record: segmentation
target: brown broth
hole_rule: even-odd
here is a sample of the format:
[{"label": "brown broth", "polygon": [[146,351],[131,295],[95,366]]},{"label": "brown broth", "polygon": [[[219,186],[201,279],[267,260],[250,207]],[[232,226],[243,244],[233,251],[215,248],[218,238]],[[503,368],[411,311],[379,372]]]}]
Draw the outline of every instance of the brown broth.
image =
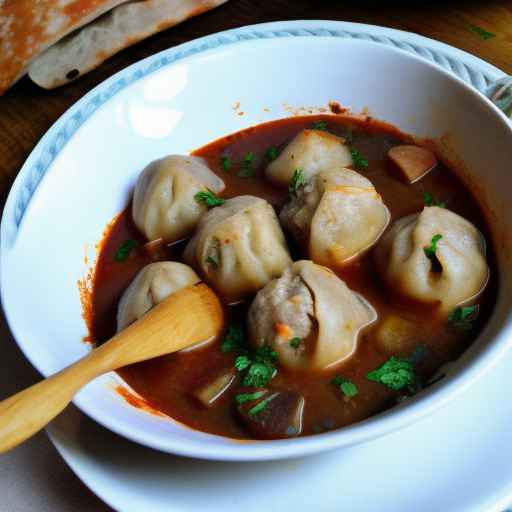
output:
[{"label": "brown broth", "polygon": [[[339,135],[353,138],[353,144],[369,162],[368,170],[358,170],[371,180],[391,211],[393,220],[423,209],[423,193],[428,192],[477,226],[488,240],[488,260],[491,267],[491,281],[480,303],[480,315],[471,334],[457,332],[439,320],[433,311],[392,296],[381,283],[375,270],[371,252],[344,268],[339,274],[351,288],[363,294],[379,312],[379,322],[393,313],[415,323],[417,335],[416,344],[391,353],[378,346],[374,336],[379,323],[362,335],[356,353],[346,362],[334,370],[325,373],[297,373],[280,368],[271,386],[296,390],[306,399],[303,434],[308,435],[354,423],[392,406],[400,394],[366,378],[366,374],[384,362],[392,355],[409,357],[419,345],[426,347],[425,357],[417,366],[417,371],[425,382],[445,363],[456,359],[477,336],[495,304],[497,278],[489,231],[478,203],[454,172],[440,164],[424,178],[412,185],[401,183],[385,156],[391,147],[412,140],[389,125],[370,120],[360,120],[325,115],[284,119],[250,128],[226,137],[197,150],[194,154],[206,158],[210,167],[226,182],[225,198],[248,193],[265,198],[279,210],[287,196],[287,191],[276,188],[261,178],[266,162],[265,151],[272,146],[281,148],[300,131],[318,121],[327,121],[330,130]],[[234,395],[240,392],[240,384],[231,387],[213,408],[205,408],[193,396],[193,391],[233,365],[235,355],[219,351],[221,339],[208,346],[130,366],[119,371],[124,380],[154,408],[197,430],[238,438],[250,437],[235,415]],[[117,306],[120,296],[140,269],[154,260],[142,247],[145,241],[132,222],[129,207],[114,222],[102,247],[95,272],[92,301],[92,338],[100,344],[115,333]],[[348,400],[331,382],[333,376],[340,374],[357,384],[358,395]],[[248,152],[252,152],[256,170],[254,179],[237,177],[238,164]],[[139,246],[124,263],[116,262],[114,256],[119,246],[127,239],[138,240]],[[158,259],[179,260],[186,243],[182,242],[166,248]],[[230,321],[241,321],[245,316],[246,306],[229,307]],[[228,173],[220,164],[223,155],[228,156],[234,164]],[[289,246],[295,260],[304,258],[290,239]]]}]

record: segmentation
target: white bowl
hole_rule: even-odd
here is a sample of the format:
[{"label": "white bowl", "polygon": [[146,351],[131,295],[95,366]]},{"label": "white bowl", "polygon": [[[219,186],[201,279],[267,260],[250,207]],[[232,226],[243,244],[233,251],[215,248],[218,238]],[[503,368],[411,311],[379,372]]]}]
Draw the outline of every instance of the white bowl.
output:
[{"label": "white bowl", "polygon": [[85,276],[95,255],[94,244],[99,241],[108,222],[126,206],[134,182],[141,169],[151,160],[169,153],[186,153],[221,136],[263,121],[291,115],[289,107],[324,106],[333,99],[357,112],[367,106],[371,114],[417,136],[443,138],[444,148],[466,164],[468,176],[489,211],[498,261],[500,285],[498,300],[492,318],[472,347],[459,360],[451,376],[402,405],[347,428],[315,436],[290,440],[242,442],[194,431],[168,419],[155,416],[128,405],[114,389],[121,379],[113,373],[94,380],[75,397],[76,406],[106,427],[137,442],[172,453],[219,460],[259,460],[292,457],[362,442],[405,426],[449,402],[489,369],[510,345],[511,254],[512,212],[508,205],[511,186],[512,131],[505,117],[482,95],[439,67],[396,49],[366,41],[304,35],[292,38],[257,39],[200,51],[168,50],[122,71],[85,96],[60,119],[37,146],[20,173],[9,195],[1,225],[1,296],[8,322],[23,352],[41,373],[48,376],[85,355],[90,348],[81,339],[88,333],[83,319],[77,281]]}]

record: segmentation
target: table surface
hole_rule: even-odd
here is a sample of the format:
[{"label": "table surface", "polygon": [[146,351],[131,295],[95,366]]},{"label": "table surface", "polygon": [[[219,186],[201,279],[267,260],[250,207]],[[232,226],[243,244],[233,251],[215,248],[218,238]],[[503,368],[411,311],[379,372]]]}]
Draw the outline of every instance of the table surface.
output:
[{"label": "table surface", "polygon": [[[20,81],[0,99],[0,200],[3,204],[11,184],[27,156],[41,137],[58,117],[77,100],[99,83],[119,70],[143,58],[162,50],[189,40],[224,30],[250,24],[291,19],[331,19],[381,25],[413,32],[439,40],[474,54],[512,75],[512,1],[433,0],[420,2],[348,0],[336,2],[329,0],[230,0],[227,4],[154,36],[117,54],[97,69],[73,83],[50,92],[39,88],[26,79]],[[39,434],[24,445],[1,457],[0,470],[0,490],[5,512],[44,511],[110,510],[84,486],[71,472],[43,434]],[[2,355],[0,377],[0,399],[37,381],[40,377],[17,348],[2,317],[0,321],[0,351]],[[490,32],[492,37],[484,38],[480,29]]]}]

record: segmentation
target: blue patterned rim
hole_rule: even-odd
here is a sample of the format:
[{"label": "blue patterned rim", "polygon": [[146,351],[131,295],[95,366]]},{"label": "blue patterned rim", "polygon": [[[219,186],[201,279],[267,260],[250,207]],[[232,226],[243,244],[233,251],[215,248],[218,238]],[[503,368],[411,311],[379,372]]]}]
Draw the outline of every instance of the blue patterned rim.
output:
[{"label": "blue patterned rim", "polygon": [[[497,78],[504,75],[500,71],[477,58],[438,42],[396,30],[342,22],[318,21],[299,21],[269,23],[230,30],[201,38],[161,52],[132,65],[114,75],[88,93],[65,113],[50,129],[36,147],[25,164],[12,192],[15,196],[11,216],[5,210],[3,222],[9,240],[13,243],[29,203],[40,182],[61,150],[77,131],[97,109],[126,87],[144,77],[168,65],[195,54],[244,41],[263,39],[299,37],[328,37],[365,40],[392,47],[417,55],[449,71],[481,92],[496,92],[493,86]],[[512,94],[509,94],[506,105],[508,109],[512,109]],[[504,101],[502,88],[502,95],[497,99]]]}]

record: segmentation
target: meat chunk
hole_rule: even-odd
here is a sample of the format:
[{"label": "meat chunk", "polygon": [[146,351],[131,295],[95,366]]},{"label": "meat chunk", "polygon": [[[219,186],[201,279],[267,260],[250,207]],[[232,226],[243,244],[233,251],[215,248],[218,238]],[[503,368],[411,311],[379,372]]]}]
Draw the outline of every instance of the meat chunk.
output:
[{"label": "meat chunk", "polygon": [[413,145],[402,145],[391,148],[388,153],[388,156],[398,169],[401,177],[405,182],[411,184],[419,180],[434,168],[437,164],[437,159],[433,152],[425,148]]},{"label": "meat chunk", "polygon": [[265,390],[265,393],[258,400],[250,401],[243,403],[238,406],[239,415],[250,431],[254,436],[263,439],[275,439],[299,436],[302,431],[303,421],[303,414],[305,402],[304,397],[300,394],[294,391],[288,390]]}]

